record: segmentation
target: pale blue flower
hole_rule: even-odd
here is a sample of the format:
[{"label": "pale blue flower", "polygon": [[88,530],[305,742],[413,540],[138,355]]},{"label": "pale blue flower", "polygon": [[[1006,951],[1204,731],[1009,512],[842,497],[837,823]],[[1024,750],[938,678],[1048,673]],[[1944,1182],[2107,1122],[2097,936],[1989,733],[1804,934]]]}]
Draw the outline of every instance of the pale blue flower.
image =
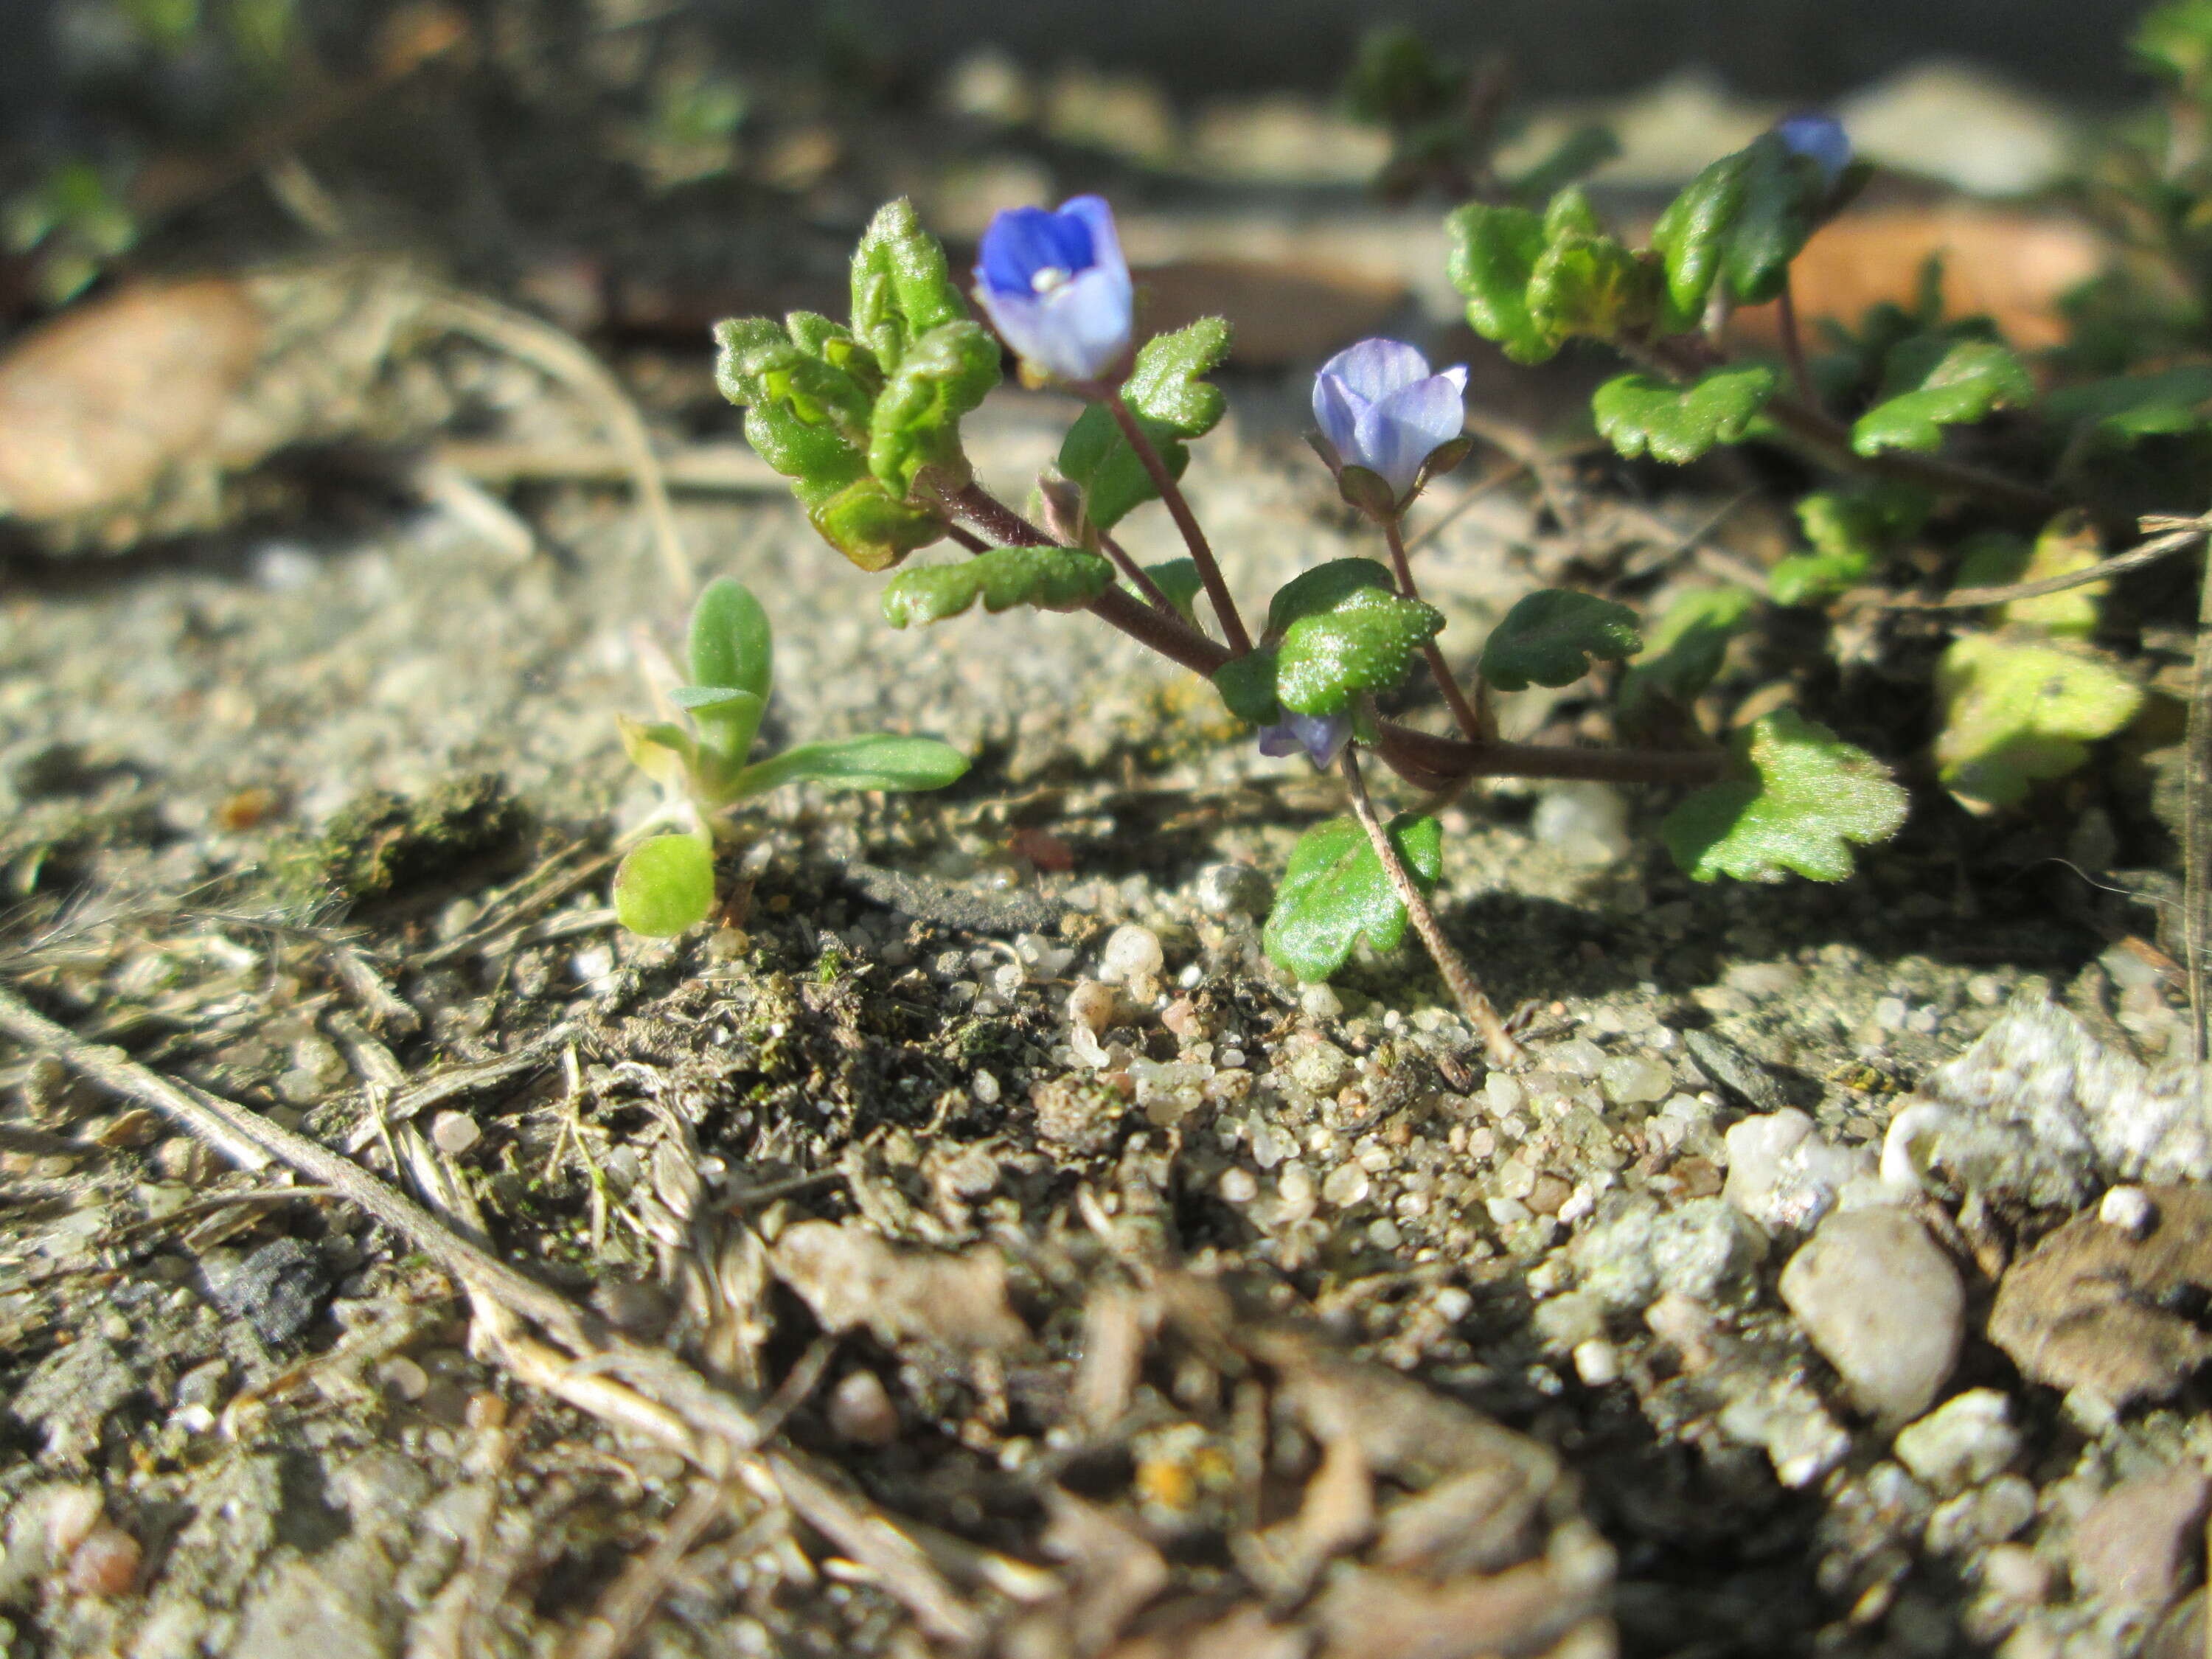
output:
[{"label": "pale blue flower", "polygon": [[1462,434],[1467,367],[1459,364],[1432,374],[1425,356],[1410,343],[1373,337],[1346,349],[1322,365],[1313,386],[1313,410],[1318,425],[1342,465],[1360,466],[1381,476],[1401,501],[1411,490],[1425,463],[1436,450],[1459,439]]},{"label": "pale blue flower", "polygon": [[1853,157],[1853,146],[1842,124],[1831,115],[1810,112],[1794,114],[1779,121],[1772,131],[1789,151],[1814,161],[1820,168],[1826,184],[1832,190]]},{"label": "pale blue flower", "polygon": [[1285,710],[1285,718],[1279,723],[1261,728],[1257,739],[1261,754],[1276,758],[1304,752],[1317,769],[1327,770],[1340,756],[1352,735],[1352,720],[1348,714],[1313,716]]},{"label": "pale blue flower", "polygon": [[1094,195],[1068,200],[1057,212],[1028,206],[996,214],[981,239],[973,295],[1000,335],[1036,378],[1073,381],[1096,381],[1114,368],[1128,349],[1132,332],[1133,286],[1107,203]]}]

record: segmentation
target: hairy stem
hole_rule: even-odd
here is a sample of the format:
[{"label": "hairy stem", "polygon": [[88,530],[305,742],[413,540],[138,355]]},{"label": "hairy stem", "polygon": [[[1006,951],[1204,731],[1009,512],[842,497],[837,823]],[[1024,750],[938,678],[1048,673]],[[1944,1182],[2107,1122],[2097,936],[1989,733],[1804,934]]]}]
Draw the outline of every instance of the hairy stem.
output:
[{"label": "hairy stem", "polygon": [[1232,654],[1241,656],[1251,651],[1251,641],[1214,555],[1175,477],[1117,390],[1108,394],[1105,405],[1140,461],[1177,527],[1194,562]]},{"label": "hairy stem", "polygon": [[[1480,712],[1472,704],[1453,675],[1438,645],[1432,637],[1423,644],[1424,655],[1432,677],[1468,742],[1481,744],[1487,735]],[[1387,516],[1380,520],[1395,569],[1400,592],[1405,598],[1418,601],[1420,596],[1411,568],[1398,518]]]},{"label": "hairy stem", "polygon": [[1445,936],[1437,920],[1376,814],[1364,782],[1357,758],[1357,745],[1349,745],[1340,759],[1355,816],[1371,843],[1386,875],[1461,1010],[1484,1042],[1492,1066],[1503,1068],[1516,1066],[1525,1056],[1466,963]]},{"label": "hairy stem", "polygon": [[1151,575],[1106,532],[1101,530],[1097,532],[1101,548],[1155,609],[1171,616],[1178,615],[1173,604]]},{"label": "hairy stem", "polygon": [[[1373,749],[1379,758],[1418,788],[1441,789],[1480,776],[1508,776],[1671,785],[1703,785],[1718,781],[1727,770],[1728,755],[1719,749],[1672,750],[1603,750],[1452,738],[1384,720]],[[1231,659],[1229,651],[1176,616],[1157,611],[1119,588],[1109,588],[1089,605],[1090,611],[1126,635],[1195,674],[1208,678]],[[952,497],[959,513],[1007,545],[1052,545],[1044,532],[981,489],[971,484]]]}]

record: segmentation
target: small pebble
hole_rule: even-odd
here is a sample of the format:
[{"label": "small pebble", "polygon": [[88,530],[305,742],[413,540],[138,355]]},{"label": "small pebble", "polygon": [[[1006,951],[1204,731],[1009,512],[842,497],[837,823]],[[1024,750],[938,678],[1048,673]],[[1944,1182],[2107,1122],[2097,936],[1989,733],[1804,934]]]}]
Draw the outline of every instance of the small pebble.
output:
[{"label": "small pebble", "polygon": [[1350,1208],[1363,1201],[1370,1191],[1370,1182],[1366,1171],[1357,1161],[1347,1161],[1333,1169],[1322,1182],[1321,1195],[1325,1202],[1340,1208]]},{"label": "small pebble", "polygon": [[1803,1326],[1814,1345],[1840,1374],[1856,1403],[1870,1414],[1892,1422],[1923,1412],[1955,1364],[1964,1331],[1964,1293],[1957,1270],[1918,1220],[1899,1208],[1881,1206],[1832,1212],[1791,1259],[1779,1281],[1782,1297]]},{"label": "small pebble", "polygon": [[2152,1200],[2142,1188],[2131,1186],[2118,1186],[2107,1190],[2099,1206],[2100,1221],[2133,1239],[2146,1237],[2156,1222],[2156,1212]]},{"label": "small pebble", "polygon": [[1325,983],[1304,986],[1299,998],[1301,1010],[1310,1020],[1325,1021],[1340,1018],[1344,1012],[1344,1005],[1338,994]]},{"label": "small pebble", "polygon": [[1954,1491],[1984,1481],[2005,1467],[2019,1450],[2020,1437],[2009,1422],[2009,1401],[2004,1394],[1989,1388],[1966,1390],[1899,1431],[1893,1446],[1898,1458],[1919,1480],[1938,1492]]},{"label": "small pebble", "polygon": [[471,1115],[459,1111],[445,1111],[436,1115],[431,1126],[430,1138],[438,1148],[450,1156],[460,1156],[473,1148],[483,1138],[481,1128]]},{"label": "small pebble", "polygon": [[1001,1086],[995,1074],[987,1071],[978,1071],[970,1081],[970,1093],[977,1103],[986,1105],[996,1104],[1001,1097]]},{"label": "small pebble", "polygon": [[1200,907],[1211,915],[1222,917],[1241,915],[1256,917],[1265,914],[1273,902],[1273,884],[1267,875],[1251,864],[1228,862],[1208,866],[1200,872],[1195,885],[1195,896]]},{"label": "small pebble", "polygon": [[118,1596],[130,1593],[136,1583],[143,1552],[137,1540],[117,1526],[104,1522],[95,1527],[70,1553],[66,1577],[70,1588],[77,1594],[103,1597]]},{"label": "small pebble", "polygon": [[1116,1000],[1111,987],[1097,980],[1078,981],[1069,994],[1066,1006],[1071,1020],[1079,1028],[1095,1037],[1103,1033],[1112,1022]]},{"label": "small pebble", "polygon": [[1594,1339],[1579,1343],[1572,1351],[1571,1358],[1577,1375],[1585,1385],[1595,1388],[1606,1386],[1619,1379],[1620,1373],[1620,1354],[1613,1344],[1603,1339]]},{"label": "small pebble", "polygon": [[1249,1171],[1240,1167],[1233,1167],[1223,1173],[1216,1188],[1224,1201],[1242,1206],[1252,1201],[1258,1194],[1257,1179]]},{"label": "small pebble", "polygon": [[827,1413],[832,1431],[848,1443],[879,1448],[891,1444],[898,1437],[900,1427],[899,1413],[877,1373],[868,1370],[855,1370],[841,1379],[831,1392]]},{"label": "small pebble", "polygon": [[1617,1104],[1639,1104],[1659,1102],[1672,1093],[1674,1079],[1671,1066],[1644,1055],[1630,1054],[1608,1058],[1599,1068],[1599,1081],[1607,1098]]},{"label": "small pebble", "polygon": [[1102,951],[1100,977],[1110,982],[1125,982],[1142,977],[1158,977],[1164,966],[1164,953],[1158,936],[1149,928],[1135,924],[1125,924],[1113,930]]},{"label": "small pebble", "polygon": [[2185,1583],[2191,1554],[2203,1549],[2200,1528],[2212,1487],[2196,1468],[2179,1468],[2124,1481],[2099,1498],[2075,1524],[2071,1547],[2072,1577],[2078,1591],[2120,1607],[2154,1610],[2171,1601]]},{"label": "small pebble", "polygon": [[420,1401],[427,1393],[430,1384],[428,1375],[419,1363],[404,1355],[393,1355],[376,1366],[375,1375],[381,1384],[399,1399],[410,1403]]}]

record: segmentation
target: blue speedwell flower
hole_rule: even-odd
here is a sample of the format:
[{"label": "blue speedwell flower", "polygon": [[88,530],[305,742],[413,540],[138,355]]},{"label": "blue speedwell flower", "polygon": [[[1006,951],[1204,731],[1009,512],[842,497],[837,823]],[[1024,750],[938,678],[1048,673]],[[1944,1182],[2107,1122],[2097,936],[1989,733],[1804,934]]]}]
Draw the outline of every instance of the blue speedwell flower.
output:
[{"label": "blue speedwell flower", "polygon": [[1348,714],[1312,716],[1285,710],[1283,721],[1261,728],[1257,743],[1262,755],[1279,757],[1304,752],[1316,769],[1323,770],[1333,765],[1351,737],[1352,721]]},{"label": "blue speedwell flower", "polygon": [[1381,476],[1401,501],[1432,453],[1462,435],[1467,367],[1459,364],[1432,374],[1424,355],[1411,344],[1375,337],[1347,348],[1324,364],[1316,378],[1312,407],[1322,432],[1343,465],[1361,466]]},{"label": "blue speedwell flower", "polygon": [[981,240],[974,295],[989,319],[1035,378],[1074,381],[1097,380],[1114,368],[1128,348],[1132,329],[1133,286],[1107,203],[1094,195],[1072,198],[1055,212],[1027,206],[996,214]]},{"label": "blue speedwell flower", "polygon": [[1809,111],[1791,115],[1778,122],[1773,130],[1788,150],[1816,161],[1828,186],[1832,189],[1853,156],[1853,146],[1842,124],[1832,116]]}]

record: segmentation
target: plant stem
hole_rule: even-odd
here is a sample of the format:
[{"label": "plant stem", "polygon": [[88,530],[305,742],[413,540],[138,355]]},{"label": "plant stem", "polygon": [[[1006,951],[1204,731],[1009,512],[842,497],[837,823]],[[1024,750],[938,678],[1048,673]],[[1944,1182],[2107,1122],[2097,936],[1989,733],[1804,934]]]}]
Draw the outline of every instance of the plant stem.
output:
[{"label": "plant stem", "polygon": [[1151,575],[1106,532],[1101,530],[1097,532],[1101,548],[1155,609],[1171,616],[1178,615],[1171,601]]},{"label": "plant stem", "polygon": [[[1480,713],[1470,702],[1453,675],[1433,637],[1424,642],[1423,651],[1431,675],[1466,738],[1472,743],[1483,743],[1487,736]],[[1400,521],[1395,516],[1384,516],[1381,523],[1395,569],[1400,592],[1404,598],[1418,601],[1420,598],[1403,539]]]},{"label": "plant stem", "polygon": [[1778,322],[1784,356],[1799,398],[1809,407],[1817,409],[1820,406],[1808,371],[1789,274],[1785,271],[1778,300]]},{"label": "plant stem", "polygon": [[1106,394],[1105,405],[1140,461],[1182,535],[1200,574],[1232,655],[1241,656],[1251,651],[1251,641],[1214,555],[1175,477],[1117,390]]},{"label": "plant stem", "polygon": [[[1376,757],[1418,787],[1441,789],[1477,776],[1506,776],[1673,785],[1703,785],[1718,781],[1725,773],[1729,757],[1720,749],[1659,750],[1583,749],[1448,738],[1384,720],[1374,748]],[[1227,649],[1172,614],[1164,614],[1140,603],[1122,589],[1109,588],[1090,604],[1090,611],[1133,639],[1202,678],[1209,678],[1231,659]],[[1007,545],[1053,545],[1046,533],[977,486],[970,485],[952,497],[957,511]]]},{"label": "plant stem", "polygon": [[1525,1056],[1472,972],[1443,933],[1442,927],[1376,812],[1358,764],[1356,744],[1347,746],[1340,760],[1355,816],[1370,841],[1387,877],[1462,1012],[1483,1040],[1492,1065],[1501,1069],[1518,1065]]},{"label": "plant stem", "polygon": [[2208,1058],[2208,1021],[2212,1021],[2207,997],[2208,951],[2212,951],[2212,802],[2207,799],[2212,787],[2212,554],[2200,570],[2200,604],[2185,744],[2185,879],[2183,926],[2185,967],[2189,991],[2191,1054],[2200,1068]]}]

